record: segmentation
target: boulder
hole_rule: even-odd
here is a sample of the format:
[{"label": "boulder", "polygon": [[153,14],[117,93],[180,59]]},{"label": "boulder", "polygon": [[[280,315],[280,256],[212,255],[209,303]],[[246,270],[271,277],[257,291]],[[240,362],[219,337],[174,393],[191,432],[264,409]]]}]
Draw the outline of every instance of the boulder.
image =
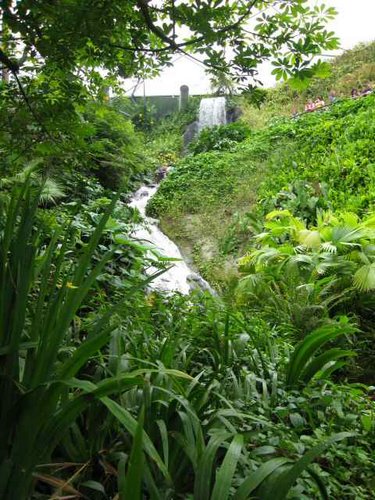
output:
[{"label": "boulder", "polygon": [[236,106],[227,110],[226,117],[227,123],[231,123],[235,122],[241,117],[242,113],[242,111],[240,107]]},{"label": "boulder", "polygon": [[195,121],[190,124],[187,127],[183,135],[183,141],[184,151],[186,151],[188,146],[196,137],[198,133],[198,121]]},{"label": "boulder", "polygon": [[202,278],[201,276],[196,273],[191,273],[187,278],[190,288],[190,290],[197,290],[206,291],[210,293],[211,293],[211,295],[217,296],[217,294],[212,288],[207,281]]}]

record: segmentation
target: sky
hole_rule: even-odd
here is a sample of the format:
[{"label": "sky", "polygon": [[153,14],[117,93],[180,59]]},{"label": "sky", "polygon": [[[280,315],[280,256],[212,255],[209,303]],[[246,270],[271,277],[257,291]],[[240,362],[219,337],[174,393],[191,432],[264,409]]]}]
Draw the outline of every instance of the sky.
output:
[{"label": "sky", "polygon": [[[365,42],[375,40],[375,0],[325,0],[325,4],[336,8],[338,15],[328,26],[340,39],[342,49],[350,49],[360,42]],[[203,66],[184,56],[176,55],[173,66],[164,70],[160,76],[151,80],[147,80],[137,88],[135,95],[143,95],[144,90],[147,95],[178,95],[180,86],[184,84],[188,85],[191,94],[202,94],[210,92],[209,78],[206,74]],[[275,85],[275,79],[271,74],[271,65],[267,63],[259,67],[261,79],[266,88]],[[136,81],[128,80],[125,84],[125,90],[132,90]],[[341,53],[337,51],[333,54]]]}]

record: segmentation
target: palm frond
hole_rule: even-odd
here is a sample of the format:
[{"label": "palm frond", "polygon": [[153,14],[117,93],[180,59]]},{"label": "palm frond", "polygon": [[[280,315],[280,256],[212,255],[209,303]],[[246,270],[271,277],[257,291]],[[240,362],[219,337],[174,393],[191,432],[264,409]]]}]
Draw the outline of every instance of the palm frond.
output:
[{"label": "palm frond", "polygon": [[354,275],[353,280],[354,286],[359,290],[363,292],[367,292],[375,289],[375,262],[365,265],[358,269]]}]

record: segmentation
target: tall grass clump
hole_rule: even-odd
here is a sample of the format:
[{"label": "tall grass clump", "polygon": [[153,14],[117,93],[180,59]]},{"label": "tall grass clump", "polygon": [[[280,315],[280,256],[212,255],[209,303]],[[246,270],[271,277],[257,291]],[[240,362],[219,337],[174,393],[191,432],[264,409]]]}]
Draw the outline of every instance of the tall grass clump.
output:
[{"label": "tall grass clump", "polygon": [[95,263],[92,258],[115,203],[115,198],[100,219],[89,240],[72,253],[72,227],[55,229],[47,242],[36,222],[42,189],[31,186],[29,180],[21,186],[15,186],[9,197],[3,197],[1,207],[0,252],[0,390],[1,398],[0,421],[0,498],[27,498],[32,489],[33,477],[36,465],[48,462],[52,452],[68,428],[90,403],[93,398],[105,396],[126,387],[139,383],[139,377],[133,376],[115,379],[107,378],[103,384],[89,384],[76,378],[93,355],[109,342],[110,335],[116,326],[115,306],[109,308],[104,316],[93,320],[88,329],[80,332],[80,339],[74,338],[72,326],[78,312],[87,295],[105,266],[113,257],[115,249],[110,249]]}]

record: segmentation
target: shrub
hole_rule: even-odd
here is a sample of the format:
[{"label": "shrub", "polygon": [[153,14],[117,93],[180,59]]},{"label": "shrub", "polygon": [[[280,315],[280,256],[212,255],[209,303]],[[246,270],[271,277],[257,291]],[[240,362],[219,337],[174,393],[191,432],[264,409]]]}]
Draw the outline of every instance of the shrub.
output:
[{"label": "shrub", "polygon": [[250,134],[250,128],[245,124],[240,122],[237,122],[226,125],[220,125],[210,128],[206,128],[201,131],[197,139],[189,145],[189,149],[193,154],[197,154],[215,150],[219,151],[223,150],[227,150],[237,143],[244,141]]},{"label": "shrub", "polygon": [[116,190],[125,185],[139,172],[147,170],[140,136],[136,133],[130,120],[109,105],[92,103],[85,108],[84,115],[91,129],[86,141],[89,160],[88,165],[88,172],[94,174],[105,188]]}]

